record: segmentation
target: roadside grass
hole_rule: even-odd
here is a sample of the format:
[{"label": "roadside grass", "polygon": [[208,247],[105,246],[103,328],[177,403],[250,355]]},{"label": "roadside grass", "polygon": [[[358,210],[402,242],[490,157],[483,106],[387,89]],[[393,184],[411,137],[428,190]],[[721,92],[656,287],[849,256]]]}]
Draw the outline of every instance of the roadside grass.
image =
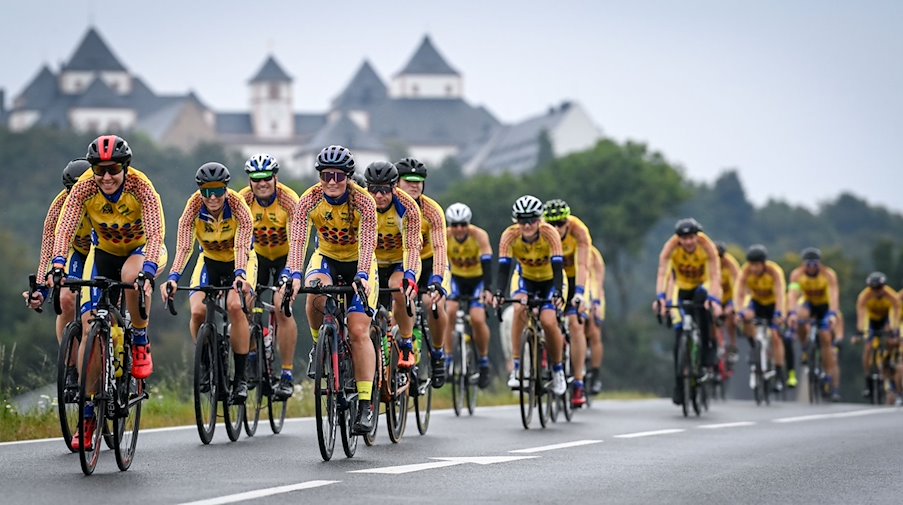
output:
[{"label": "roadside grass", "polygon": [[[149,400],[142,406],[141,428],[152,428],[189,425],[195,425],[193,398],[190,391],[170,385],[151,386]],[[0,398],[0,442],[22,440],[59,437],[60,431],[55,398],[47,409],[19,413],[4,398]],[[311,381],[305,379],[300,385],[296,385],[295,393],[288,403],[287,418],[314,416],[313,386]],[[517,394],[504,388],[500,381],[491,387],[479,392],[477,412],[481,406],[515,405],[519,402]],[[654,394],[626,391],[608,391],[599,395],[596,399],[611,400],[636,400],[656,398]],[[446,386],[433,392],[433,409],[446,409],[452,407],[451,392],[450,387]],[[264,401],[264,407],[261,412],[261,422],[266,422],[267,415]]]}]

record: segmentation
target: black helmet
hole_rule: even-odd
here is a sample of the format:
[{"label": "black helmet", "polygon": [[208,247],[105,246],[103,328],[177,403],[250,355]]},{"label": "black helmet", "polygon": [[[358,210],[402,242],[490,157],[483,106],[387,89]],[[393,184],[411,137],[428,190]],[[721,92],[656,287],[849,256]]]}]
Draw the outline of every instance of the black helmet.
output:
[{"label": "black helmet", "polygon": [[802,250],[801,255],[803,261],[821,261],[821,251],[818,249],[813,247],[809,247]]},{"label": "black helmet", "polygon": [[104,161],[111,161],[122,164],[125,169],[131,164],[132,153],[127,141],[116,135],[107,135],[98,137],[90,143],[85,159],[92,165],[96,165]]},{"label": "black helmet", "polygon": [[208,162],[201,166],[196,173],[196,183],[200,186],[204,184],[215,182],[220,182],[227,185],[231,177],[228,168],[222,164],[217,162]]},{"label": "black helmet", "polygon": [[570,215],[570,208],[564,200],[559,199],[548,200],[544,205],[544,220],[551,223],[563,221],[567,220]]},{"label": "black helmet", "polygon": [[702,231],[702,226],[693,217],[678,220],[675,226],[675,235],[681,236],[694,235]]},{"label": "black helmet", "polygon": [[386,185],[394,184],[398,178],[398,171],[396,167],[393,163],[385,161],[377,161],[369,164],[366,168],[364,174],[367,184]]},{"label": "black helmet", "polygon": [[726,244],[722,241],[718,241],[720,242],[716,242],[716,246],[718,253],[719,257],[723,257],[726,251]]},{"label": "black helmet", "polygon": [[767,250],[765,246],[760,244],[756,244],[749,247],[747,251],[746,258],[747,262],[765,262],[767,259]]},{"label": "black helmet", "polygon": [[356,173],[352,175],[352,180],[359,186],[363,188],[367,188],[367,182],[364,176],[358,173]]},{"label": "black helmet", "polygon": [[70,161],[64,169],[62,173],[62,182],[67,191],[71,189],[81,175],[91,167],[91,165],[85,158],[78,158]]},{"label": "black helmet", "polygon": [[427,170],[424,164],[415,158],[409,157],[402,159],[395,163],[399,176],[400,177],[413,182],[423,182],[427,177]]},{"label": "black helmet", "polygon": [[875,271],[868,275],[866,282],[869,287],[875,289],[880,289],[884,287],[887,281],[885,274],[881,272]]},{"label": "black helmet", "polygon": [[354,159],[350,150],[340,145],[331,145],[322,149],[316,158],[315,169],[318,171],[328,168],[336,168],[341,170],[348,174],[353,174],[355,167]]}]

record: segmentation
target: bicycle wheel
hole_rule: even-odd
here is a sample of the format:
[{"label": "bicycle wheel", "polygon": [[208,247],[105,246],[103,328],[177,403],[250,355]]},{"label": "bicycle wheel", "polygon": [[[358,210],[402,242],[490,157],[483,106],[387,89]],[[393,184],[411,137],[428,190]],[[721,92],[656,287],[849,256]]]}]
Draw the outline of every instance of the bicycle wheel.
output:
[{"label": "bicycle wheel", "polygon": [[78,426],[78,382],[68,389],[66,387],[66,376],[69,368],[76,369],[77,365],[76,359],[81,335],[82,327],[80,322],[72,322],[66,326],[58,352],[57,367],[57,399],[59,420],[64,443],[71,452],[76,452],[72,447],[72,437],[77,434]]},{"label": "bicycle wheel", "polygon": [[406,370],[398,369],[399,352],[396,343],[391,343],[390,348],[386,389],[388,399],[386,407],[386,424],[390,440],[394,443],[398,443],[403,435],[406,425],[408,405],[410,373]]},{"label": "bicycle wheel", "polygon": [[338,421],[337,403],[336,401],[338,392],[335,387],[335,381],[331,345],[335,328],[324,325],[321,329],[315,352],[315,376],[314,381],[315,413],[319,448],[321,456],[325,461],[329,461],[333,455]]},{"label": "bicycle wheel", "polygon": [[687,336],[682,334],[678,342],[678,351],[677,372],[682,398],[681,406],[684,417],[688,417],[690,405],[690,367],[687,340]]},{"label": "bicycle wheel", "polygon": [[196,423],[200,439],[205,446],[211,442],[216,427],[217,411],[217,398],[219,390],[219,385],[215,378],[217,374],[216,369],[217,362],[214,350],[214,330],[209,324],[203,324],[198,331],[195,350],[194,377],[194,406]]},{"label": "bicycle wheel", "polygon": [[452,400],[453,409],[456,417],[460,416],[465,404],[467,392],[467,374],[465,368],[465,355],[467,351],[464,346],[464,335],[460,332],[455,332],[453,336],[454,348],[452,370],[446,372],[450,372]]},{"label": "bicycle wheel", "polygon": [[265,393],[263,381],[264,377],[263,366],[265,358],[265,354],[262,331],[259,325],[253,325],[251,331],[250,338],[252,343],[251,347],[257,349],[257,355],[253,364],[248,358],[246,375],[249,392],[245,407],[245,415],[243,420],[244,430],[247,436],[252,437],[255,435],[263,405],[263,400]]},{"label": "bicycle wheel", "polygon": [[554,400],[550,390],[551,376],[551,370],[548,365],[549,356],[543,341],[539,338],[536,345],[536,352],[534,364],[534,369],[536,376],[540,378],[535,382],[536,392],[536,403],[541,427],[545,428],[550,420],[552,415],[552,404]]},{"label": "bicycle wheel", "polygon": [[[265,359],[262,369],[263,376],[260,384],[265,388],[264,396],[267,398],[267,412],[271,431],[275,434],[280,433],[283,427],[287,412],[287,400],[279,400],[275,399],[273,387],[278,380],[274,375],[273,370],[273,363],[281,363],[281,357],[278,355],[275,343],[278,336],[278,328],[274,328],[273,332],[277,335],[273,337],[272,354],[267,358],[265,349],[262,354],[258,350],[258,359]],[[271,318],[276,317],[271,314]]]},{"label": "bicycle wheel", "polygon": [[521,336],[520,359],[520,366],[518,370],[519,392],[520,408],[522,423],[525,429],[529,429],[532,418],[533,410],[536,400],[536,388],[534,384],[535,380],[534,367],[535,356],[534,352],[535,332],[531,329],[526,327]]},{"label": "bicycle wheel", "polygon": [[479,373],[478,356],[476,346],[471,336],[465,334],[464,338],[466,353],[466,357],[463,361],[466,380],[466,402],[469,415],[473,415],[477,405]]},{"label": "bicycle wheel", "polygon": [[221,380],[223,381],[223,392],[222,403],[224,423],[229,440],[233,442],[237,441],[240,437],[242,432],[242,425],[245,412],[245,405],[232,402],[231,395],[236,385],[234,381],[236,373],[233,353],[227,336],[224,336],[219,342],[219,355],[221,360],[219,366]]},{"label": "bicycle wheel", "polygon": [[[107,372],[110,358],[106,343],[110,337],[106,328],[100,324],[93,324],[90,330],[86,344],[80,378],[78,419],[82,420],[78,426],[79,456],[81,467],[86,476],[92,474],[96,466],[101,449],[101,440],[106,419],[107,403],[106,395],[104,391],[107,380]],[[91,439],[86,439],[84,418],[86,409],[92,399],[95,426]],[[86,443],[91,446],[87,450]]]},{"label": "bicycle wheel", "polygon": [[127,363],[123,365],[123,375],[116,380],[116,418],[113,423],[113,427],[115,444],[114,449],[117,465],[122,472],[128,470],[133,460],[136,448],[140,426],[140,421],[143,402],[146,398],[145,381],[134,378],[131,374],[131,346],[127,343],[124,348],[124,354]]},{"label": "bicycle wheel", "polygon": [[573,392],[572,388],[574,379],[570,353],[570,346],[566,341],[563,356],[563,363],[566,380],[566,389],[565,394],[560,397],[561,410],[564,415],[566,421],[571,422],[573,415],[573,408],[572,404]]},{"label": "bicycle wheel", "polygon": [[374,420],[373,427],[368,433],[363,436],[365,443],[368,447],[374,445],[378,427],[379,414],[381,399],[380,393],[382,384],[381,379],[384,372],[383,367],[382,346],[380,345],[381,339],[377,331],[371,331],[371,340],[374,346],[375,358],[374,380],[373,380],[371,401],[374,411]]},{"label": "bicycle wheel", "polygon": [[412,375],[416,374],[416,378],[412,381],[412,387],[416,385],[416,390],[411,395],[414,401],[414,409],[419,435],[425,435],[428,429],[430,420],[433,390],[431,377],[432,377],[431,355],[429,349],[432,345],[425,331],[424,333],[424,345],[422,346],[420,364],[413,369]]}]

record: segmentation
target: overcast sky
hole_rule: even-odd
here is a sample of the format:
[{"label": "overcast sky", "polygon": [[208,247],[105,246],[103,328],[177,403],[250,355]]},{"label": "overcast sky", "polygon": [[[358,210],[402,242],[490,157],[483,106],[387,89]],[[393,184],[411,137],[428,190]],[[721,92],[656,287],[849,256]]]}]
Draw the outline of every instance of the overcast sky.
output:
[{"label": "overcast sky", "polygon": [[248,110],[247,82],[271,51],[293,78],[296,110],[322,112],[367,57],[385,81],[399,71],[427,32],[450,64],[463,74],[466,100],[484,105],[502,121],[518,121],[569,98],[582,104],[608,137],[644,141],[684,167],[691,178],[712,181],[725,167],[737,167],[751,199],[759,205],[772,196],[811,207],[846,190],[902,211],[899,150],[903,128],[903,2],[799,0],[629,2],[469,1],[444,2],[348,1],[315,2],[160,0],[149,2],[124,2],[31,0],[5,3],[0,41],[0,86],[6,90],[7,107],[45,62],[55,70],[70,56],[92,21],[123,64],[159,93],[182,93],[192,88],[214,110]]}]

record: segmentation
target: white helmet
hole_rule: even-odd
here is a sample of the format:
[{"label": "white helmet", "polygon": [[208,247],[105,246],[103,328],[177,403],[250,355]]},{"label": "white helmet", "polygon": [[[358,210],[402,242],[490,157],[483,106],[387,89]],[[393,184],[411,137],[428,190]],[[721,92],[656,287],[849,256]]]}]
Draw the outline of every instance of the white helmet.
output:
[{"label": "white helmet", "polygon": [[449,223],[463,223],[470,224],[472,217],[472,211],[466,204],[460,203],[455,203],[446,208],[446,218]]},{"label": "white helmet", "polygon": [[538,218],[542,217],[544,208],[541,200],[531,195],[524,195],[516,200],[512,208],[512,218],[516,221],[517,219],[534,218]]}]

